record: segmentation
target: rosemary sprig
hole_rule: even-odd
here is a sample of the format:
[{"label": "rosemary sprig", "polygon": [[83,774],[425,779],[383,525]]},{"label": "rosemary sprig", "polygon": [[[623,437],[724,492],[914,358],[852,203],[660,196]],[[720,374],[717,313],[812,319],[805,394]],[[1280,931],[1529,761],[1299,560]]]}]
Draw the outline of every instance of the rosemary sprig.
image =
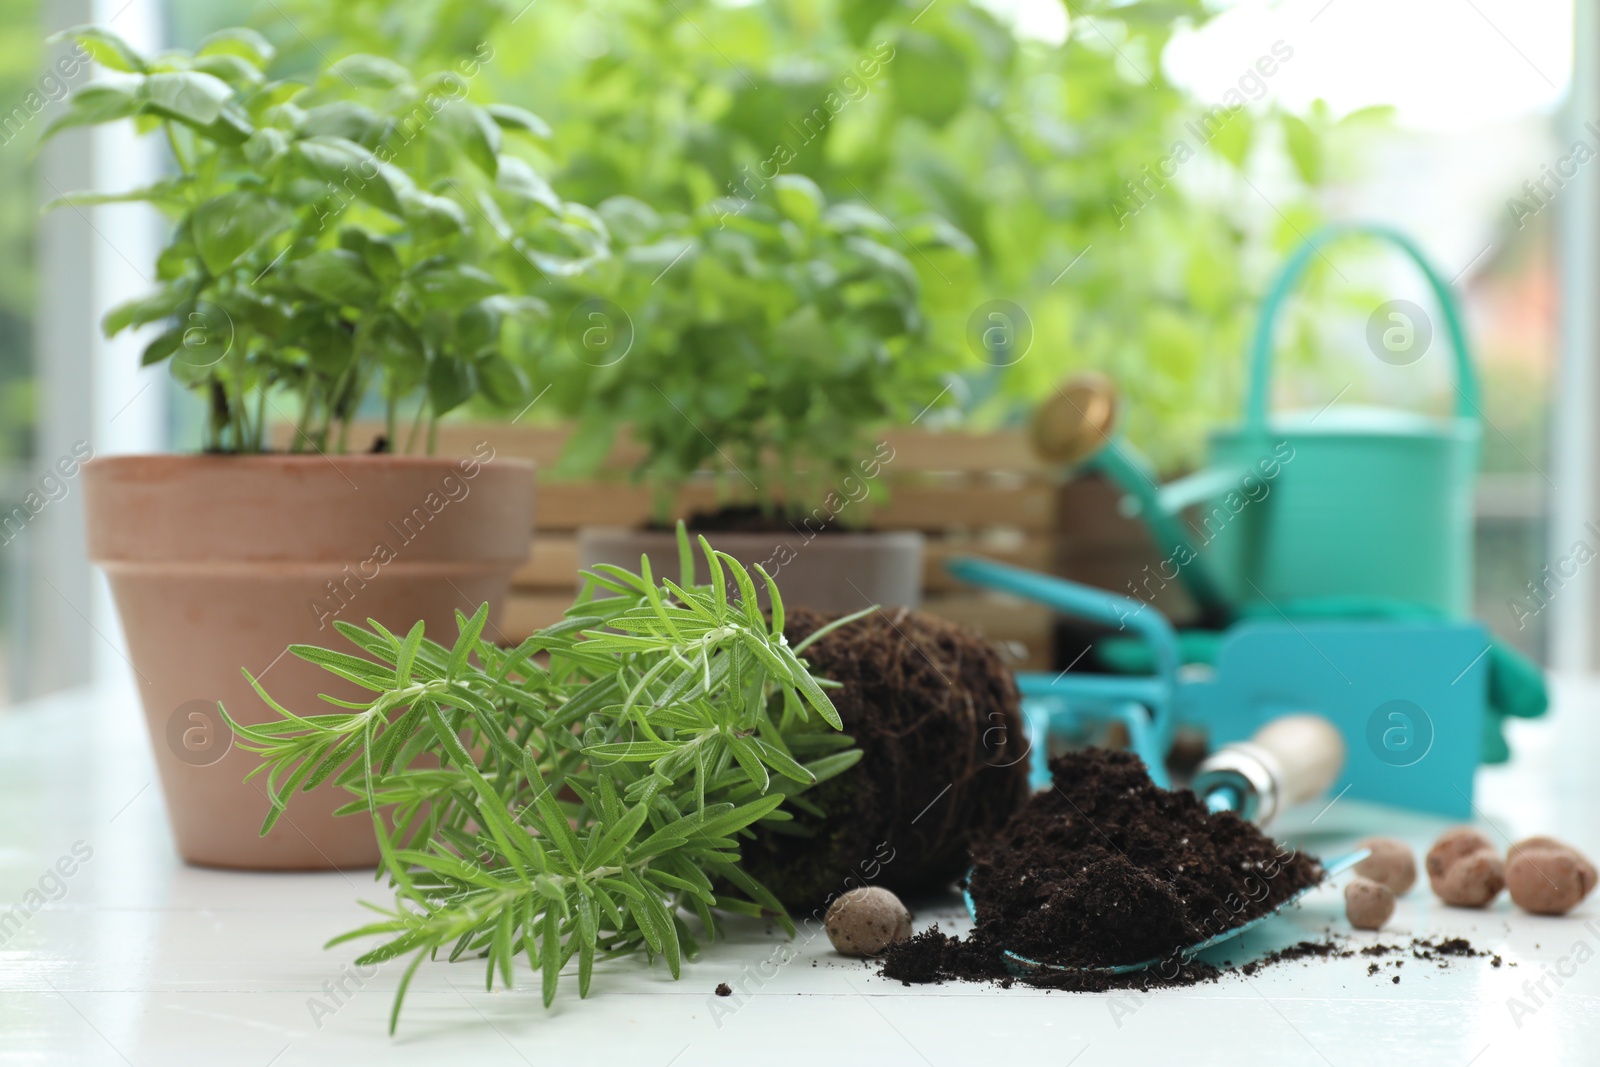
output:
[{"label": "rosemary sprig", "polygon": [[716,938],[719,912],[771,916],[794,932],[780,902],[740,866],[740,842],[755,824],[790,820],[784,800],[851,767],[859,759],[826,692],[783,638],[783,605],[776,583],[758,568],[772,603],[770,618],[759,609],[751,574],[700,538],[712,581],[695,587],[687,537],[679,530],[683,582],[656,581],[644,559],[639,575],[606,564],[584,573],[584,588],[563,621],[506,650],[481,638],[489,606],[468,617],[458,612],[459,637],[449,649],[426,638],[420,621],[402,638],[369,620],[369,628],[334,624],[364,656],[294,645],[292,653],[376,695],[363,704],[322,697],[339,711],[302,717],[276,703],[252,677],[251,684],[281,718],[250,727],[224,715],[245,749],[259,755],[272,806],[261,833],[269,832],[294,794],[332,778],[356,796],[341,812],[371,817],[395,900],[380,920],[333,939],[387,938],[357,961],[369,965],[410,955],[389,1022],[393,1033],[410,979],[425,958],[483,958],[486,988],[512,984],[518,954],[541,976],[544,1004],[551,1004],[562,970],[576,957],[579,994],[587,997],[597,960],[637,953],[664,957],[674,978],[699,946],[685,912],[697,917],[701,935]]}]

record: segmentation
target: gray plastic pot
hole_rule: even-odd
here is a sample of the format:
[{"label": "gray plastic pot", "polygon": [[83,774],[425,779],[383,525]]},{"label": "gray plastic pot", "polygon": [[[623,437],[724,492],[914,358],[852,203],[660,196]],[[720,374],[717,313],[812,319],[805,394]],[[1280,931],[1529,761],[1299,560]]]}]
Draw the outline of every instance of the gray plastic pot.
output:
[{"label": "gray plastic pot", "polygon": [[[808,537],[805,533],[712,532],[706,535],[713,547],[732,556],[754,573],[758,563],[775,579],[786,606],[806,606],[823,612],[850,613],[871,606],[918,608],[922,599],[923,536],[915,531],[829,532]],[[655,576],[677,578],[679,571],[678,548],[674,532],[613,527],[584,527],[579,532],[579,562],[585,569],[604,562],[637,571],[641,556],[648,557]],[[709,581],[705,562],[696,546],[697,582]],[[764,583],[757,583],[765,604]]]}]

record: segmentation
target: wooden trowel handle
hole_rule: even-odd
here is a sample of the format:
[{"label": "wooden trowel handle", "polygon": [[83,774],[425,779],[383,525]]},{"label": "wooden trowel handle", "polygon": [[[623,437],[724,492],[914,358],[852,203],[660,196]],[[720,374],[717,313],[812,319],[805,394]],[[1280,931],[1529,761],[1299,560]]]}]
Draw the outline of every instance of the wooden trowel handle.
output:
[{"label": "wooden trowel handle", "polygon": [[1251,738],[1251,743],[1269,752],[1278,765],[1280,776],[1278,783],[1282,805],[1289,806],[1309,800],[1326,791],[1340,775],[1345,764],[1346,748],[1342,734],[1333,724],[1323,717],[1311,714],[1294,714],[1275,719],[1264,726]]}]

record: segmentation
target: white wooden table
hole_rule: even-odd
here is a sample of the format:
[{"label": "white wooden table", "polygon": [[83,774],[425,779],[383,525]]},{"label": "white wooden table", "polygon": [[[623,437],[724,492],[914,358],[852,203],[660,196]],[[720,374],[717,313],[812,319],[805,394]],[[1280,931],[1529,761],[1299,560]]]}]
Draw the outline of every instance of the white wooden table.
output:
[{"label": "white wooden table", "polygon": [[[909,989],[832,954],[823,938],[791,944],[751,921],[670,980],[664,967],[617,961],[603,967],[586,1002],[570,982],[548,1012],[524,968],[516,991],[485,993],[479,963],[424,966],[412,987],[397,1038],[385,1032],[398,965],[356,974],[354,946],[324,951],[325,940],[366,920],[357,898],[385,899],[366,874],[252,875],[188,868],[174,854],[141,720],[127,691],[80,692],[0,712],[0,919],[37,890],[44,905],[0,930],[0,1063],[258,1067],[321,1063],[448,1064],[815,1064],[829,1062],[975,1067],[998,1059],[1027,1065],[1308,1063],[1340,1065],[1600,1063],[1600,959],[1600,895],[1563,919],[1534,918],[1515,911],[1504,896],[1486,913],[1442,908],[1423,885],[1403,899],[1385,942],[1421,935],[1458,934],[1503,956],[1507,967],[1467,958],[1441,970],[1420,962],[1368,978],[1365,959],[1295,962],[1211,985],[1144,996],[1074,995],[966,984]],[[1515,728],[1515,764],[1480,772],[1479,810],[1497,842],[1538,832],[1562,836],[1600,858],[1600,685],[1563,684],[1552,718]],[[1295,813],[1279,829],[1303,848],[1331,854],[1372,831],[1397,834],[1424,848],[1443,822],[1340,801],[1310,826],[1310,813]],[[1236,960],[1344,926],[1338,891],[1323,888],[1267,935],[1251,934],[1227,954]],[[954,897],[920,904],[917,919],[962,928]],[[748,995],[719,1000],[711,992],[720,981],[751,989]],[[65,856],[71,877],[49,874]]]}]

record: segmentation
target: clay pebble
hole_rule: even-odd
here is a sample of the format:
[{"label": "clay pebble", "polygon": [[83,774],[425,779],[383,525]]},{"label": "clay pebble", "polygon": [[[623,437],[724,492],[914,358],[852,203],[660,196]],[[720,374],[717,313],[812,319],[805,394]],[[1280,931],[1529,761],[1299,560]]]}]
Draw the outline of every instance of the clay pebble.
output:
[{"label": "clay pebble", "polygon": [[912,929],[911,915],[902,902],[889,890],[875,886],[852,889],[835,899],[825,915],[824,923],[830,942],[837,951],[848,956],[868,957],[880,955],[891,945],[910,937]]},{"label": "clay pebble", "polygon": [[1395,895],[1388,885],[1359,875],[1350,880],[1345,886],[1344,893],[1347,918],[1353,927],[1364,930],[1379,930],[1395,911]]},{"label": "clay pebble", "polygon": [[1407,844],[1394,838],[1371,837],[1362,841],[1359,847],[1370,849],[1371,855],[1355,867],[1356,874],[1384,885],[1396,896],[1403,895],[1414,885],[1417,877],[1417,867],[1413,852]]},{"label": "clay pebble", "polygon": [[1504,864],[1488,839],[1472,827],[1457,827],[1445,832],[1430,849],[1425,859],[1425,866],[1433,892],[1445,903],[1456,907],[1479,908],[1487,906],[1505,886]]},{"label": "clay pebble", "polygon": [[1425,858],[1425,868],[1431,883],[1436,883],[1456,861],[1474,852],[1487,849],[1493,851],[1493,846],[1483,834],[1471,827],[1456,827],[1444,832],[1430,848]]},{"label": "clay pebble", "polygon": [[1513,902],[1525,911],[1541,915],[1563,915],[1577,905],[1594,889],[1597,879],[1596,869],[1581,853],[1564,843],[1543,836],[1526,839],[1512,847],[1505,866],[1505,881]]}]

